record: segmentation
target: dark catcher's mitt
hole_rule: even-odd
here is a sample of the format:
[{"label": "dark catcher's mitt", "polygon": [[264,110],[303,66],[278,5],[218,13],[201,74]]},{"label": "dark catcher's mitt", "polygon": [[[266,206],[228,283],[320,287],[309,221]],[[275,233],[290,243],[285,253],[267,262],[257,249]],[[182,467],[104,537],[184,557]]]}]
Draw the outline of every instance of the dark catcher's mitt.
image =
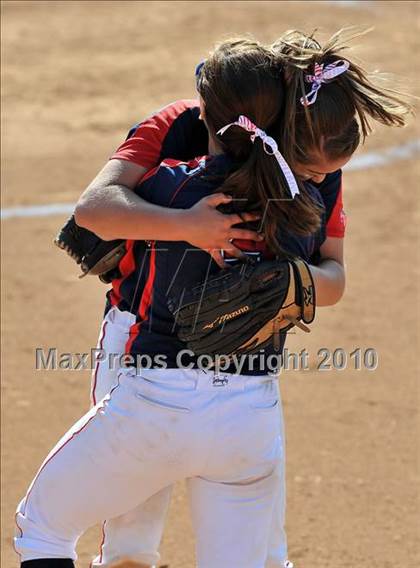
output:
[{"label": "dark catcher's mitt", "polygon": [[107,282],[111,281],[108,277],[117,266],[120,260],[125,253],[125,240],[119,240],[105,241],[92,232],[77,225],[72,215],[60,231],[54,241],[57,246],[65,251],[79,264],[82,271],[81,277],[88,275],[96,275],[100,277],[102,281]]},{"label": "dark catcher's mitt", "polygon": [[178,335],[196,355],[205,354],[212,356],[219,355],[230,356],[254,353],[273,342],[275,350],[280,350],[280,332],[285,332],[295,325],[309,332],[309,328],[301,322],[308,324],[313,321],[315,314],[315,290],[313,280],[308,266],[302,259],[265,261],[259,263],[247,263],[223,270],[203,283],[169,300],[169,308],[175,317],[178,328]]}]

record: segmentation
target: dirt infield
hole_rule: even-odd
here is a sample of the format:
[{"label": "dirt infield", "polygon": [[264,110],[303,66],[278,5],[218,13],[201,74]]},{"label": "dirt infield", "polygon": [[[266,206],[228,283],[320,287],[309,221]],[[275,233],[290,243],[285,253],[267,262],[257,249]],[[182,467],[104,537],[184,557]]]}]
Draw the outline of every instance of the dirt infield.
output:
[{"label": "dirt infield", "polygon": [[[290,556],[297,568],[383,568],[420,566],[418,525],[419,505],[418,429],[419,263],[419,162],[411,158],[373,169],[345,173],[345,203],[349,221],[346,245],[348,280],[346,296],[336,307],[319,310],[319,322],[310,336],[292,335],[288,347],[291,352],[305,347],[310,356],[310,370],[285,372],[281,380],[287,431],[288,528]],[[235,33],[252,33],[262,40],[272,40],[287,28],[334,30],[348,24],[374,25],[376,30],[366,37],[358,53],[361,58],[400,76],[415,94],[420,95],[418,55],[420,48],[420,2],[209,2],[172,2],[21,1],[2,3],[3,66],[3,105],[2,206],[74,202],[124,136],[129,126],[168,101],[194,96],[193,69],[216,40]],[[19,564],[11,545],[14,510],[45,455],[61,435],[89,406],[89,372],[35,372],[35,348],[53,346],[65,352],[83,352],[96,345],[105,288],[94,278],[78,281],[73,263],[51,243],[64,216],[2,220],[2,567],[9,568]],[[193,539],[184,489],[180,483],[176,488],[161,549],[163,560],[173,568],[194,567]],[[355,370],[353,357],[344,371],[319,371],[320,348],[343,349],[348,355],[357,348],[377,350],[380,363],[375,371]],[[394,146],[420,137],[418,122],[413,121],[407,129],[377,130],[361,152]],[[85,568],[99,546],[99,529],[94,527],[79,541],[79,566]]]}]

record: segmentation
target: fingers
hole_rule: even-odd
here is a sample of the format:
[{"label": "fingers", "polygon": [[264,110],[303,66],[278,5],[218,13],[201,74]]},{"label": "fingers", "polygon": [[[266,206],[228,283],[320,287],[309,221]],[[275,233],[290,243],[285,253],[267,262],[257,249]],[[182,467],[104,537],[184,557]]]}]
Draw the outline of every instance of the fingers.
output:
[{"label": "fingers", "polygon": [[[219,192],[202,198],[201,202],[206,202],[210,206],[215,208],[219,205],[229,203],[233,200],[232,196]],[[261,219],[261,213],[243,212],[244,213],[225,215],[230,221],[232,225],[240,223],[253,221]]]},{"label": "fingers", "polygon": [[228,195],[221,193],[216,193],[211,195],[204,198],[202,199],[206,200],[207,204],[213,207],[216,207],[221,204],[225,203],[229,203],[232,199],[232,197]]},{"label": "fingers", "polygon": [[253,241],[260,242],[264,240],[264,236],[254,231],[243,229],[236,229],[232,228],[230,232],[230,238],[232,239],[249,240]]},{"label": "fingers", "polygon": [[260,219],[260,215],[252,213],[242,213],[241,215],[237,214],[233,214],[227,215],[226,216],[231,226],[242,223],[251,221],[255,221]]},{"label": "fingers", "polygon": [[243,212],[245,213],[241,213],[240,216],[241,222],[247,222],[251,221],[260,220],[261,219],[261,215],[257,213],[253,213]]},{"label": "fingers", "polygon": [[[241,213],[240,216],[242,220],[243,224],[244,223],[255,221],[261,221],[262,217],[259,213]],[[262,225],[260,222],[259,230],[262,229]]]},{"label": "fingers", "polygon": [[220,250],[214,249],[211,253],[211,255],[214,261],[218,264],[220,268],[226,268],[229,266],[228,265],[224,260],[223,258]]}]

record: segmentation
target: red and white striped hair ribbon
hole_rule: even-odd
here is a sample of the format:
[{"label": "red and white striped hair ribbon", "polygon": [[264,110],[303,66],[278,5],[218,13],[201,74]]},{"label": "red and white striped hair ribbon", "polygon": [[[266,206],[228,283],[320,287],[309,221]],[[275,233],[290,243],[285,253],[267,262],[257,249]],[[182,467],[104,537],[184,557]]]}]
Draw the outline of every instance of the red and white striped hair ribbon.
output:
[{"label": "red and white striped hair ribbon", "polygon": [[219,135],[223,135],[227,129],[233,126],[237,126],[245,130],[251,134],[250,139],[254,143],[256,138],[260,138],[262,140],[264,151],[269,155],[273,155],[276,159],[285,178],[291,195],[292,199],[298,194],[300,193],[296,180],[288,164],[278,149],[278,145],[274,139],[266,134],[266,132],[259,128],[247,117],[241,114],[236,121],[228,124],[220,129],[217,133]]},{"label": "red and white striped hair ribbon", "polygon": [[312,87],[311,91],[301,98],[300,101],[302,105],[307,106],[312,104],[316,101],[318,92],[322,85],[322,83],[325,83],[335,78],[345,72],[349,69],[349,62],[344,60],[338,60],[324,67],[323,64],[314,63],[314,75],[305,75],[305,82],[312,83]]}]

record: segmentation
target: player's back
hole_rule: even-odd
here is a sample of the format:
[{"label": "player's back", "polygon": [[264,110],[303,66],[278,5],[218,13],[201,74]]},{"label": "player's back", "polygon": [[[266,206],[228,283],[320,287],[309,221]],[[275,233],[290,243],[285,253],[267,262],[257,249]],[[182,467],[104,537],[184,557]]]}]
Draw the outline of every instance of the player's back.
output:
[{"label": "player's back", "polygon": [[[160,240],[146,243],[128,242],[126,257],[119,263],[123,267],[130,266],[130,271],[119,284],[118,291],[122,302],[136,310],[136,323],[131,329],[130,338],[125,351],[133,356],[146,355],[153,360],[163,353],[168,367],[175,367],[179,365],[178,354],[187,347],[178,338],[176,332],[176,323],[168,307],[168,296],[182,298],[183,290],[203,281],[220,269],[208,253],[183,241],[177,242]],[[200,200],[218,190],[231,165],[225,154],[213,157],[202,157],[189,162],[183,162],[168,160],[147,175],[136,191],[140,196],[148,201],[162,206],[183,209],[190,208]],[[315,235],[304,237],[283,233],[281,244],[292,254],[308,260],[313,251],[316,240]],[[263,242],[259,252],[262,260],[270,252]],[[249,243],[235,242],[243,250]],[[318,191],[312,187],[314,196],[320,202]],[[194,357],[187,362],[195,362]],[[255,254],[255,246],[251,250]]]}]

